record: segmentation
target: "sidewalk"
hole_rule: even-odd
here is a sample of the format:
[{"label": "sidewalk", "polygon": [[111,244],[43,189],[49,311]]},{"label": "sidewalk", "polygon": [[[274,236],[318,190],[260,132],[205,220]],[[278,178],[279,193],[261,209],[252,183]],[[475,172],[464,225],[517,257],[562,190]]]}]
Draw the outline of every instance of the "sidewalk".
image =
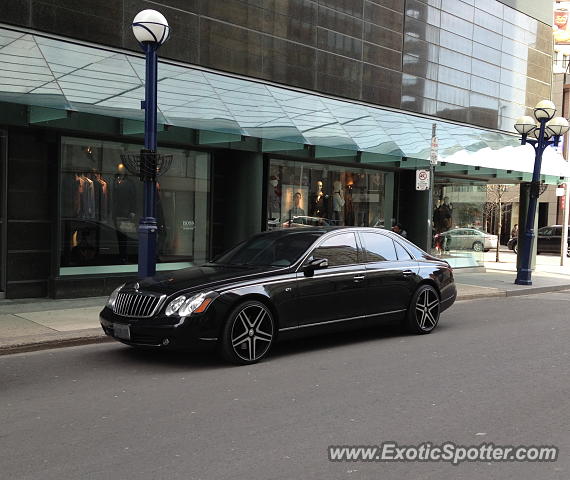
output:
[{"label": "sidewalk", "polygon": [[[92,297],[90,298],[55,300],[47,299],[19,300],[0,300],[0,355],[28,351],[110,341],[103,333],[99,323],[98,315],[108,297]],[[520,286],[513,283],[516,276],[512,262],[506,262],[498,265],[491,262],[486,263],[487,271],[474,273],[456,270],[455,277],[458,289],[458,301],[489,297],[504,297],[518,295],[525,295],[570,289],[570,274],[543,272],[539,266],[533,276],[533,286]]]}]

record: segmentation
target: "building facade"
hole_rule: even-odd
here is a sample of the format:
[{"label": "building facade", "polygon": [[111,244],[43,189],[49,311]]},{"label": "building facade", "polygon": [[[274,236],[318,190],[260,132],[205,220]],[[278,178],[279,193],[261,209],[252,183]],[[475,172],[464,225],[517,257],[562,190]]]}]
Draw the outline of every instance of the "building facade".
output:
[{"label": "building facade", "polygon": [[[515,184],[531,180],[533,156],[529,148],[520,146],[511,129],[517,116],[528,114],[539,100],[552,97],[552,21],[550,0],[524,2],[489,0],[208,0],[114,1],[22,0],[2,3],[3,18],[0,27],[0,122],[1,186],[0,289],[6,297],[102,295],[136,273],[136,226],[142,210],[142,184],[124,167],[142,146],[144,61],[129,25],[140,9],[155,8],[165,15],[172,28],[171,38],[159,51],[159,150],[171,160],[170,169],[158,180],[159,271],[200,264],[254,232],[301,225],[357,225],[390,228],[396,221],[404,225],[410,239],[428,250],[435,246],[434,236],[454,228],[484,228],[484,185],[491,183]],[[416,170],[429,168],[433,131],[438,138],[438,159],[433,192],[416,190]],[[554,149],[545,156],[543,181],[554,185],[569,175],[566,161]],[[456,266],[477,266],[482,254],[474,247],[443,253]]]}]

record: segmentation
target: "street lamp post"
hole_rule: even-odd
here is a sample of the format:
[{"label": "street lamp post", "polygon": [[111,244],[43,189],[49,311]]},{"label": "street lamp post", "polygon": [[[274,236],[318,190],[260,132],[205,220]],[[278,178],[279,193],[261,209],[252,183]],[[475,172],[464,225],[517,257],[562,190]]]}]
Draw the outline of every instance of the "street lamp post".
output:
[{"label": "street lamp post", "polygon": [[[543,100],[538,103],[534,109],[534,115],[539,124],[530,116],[524,116],[517,119],[514,128],[522,135],[521,144],[531,144],[535,151],[535,160],[528,208],[524,236],[523,248],[518,250],[521,260],[517,273],[515,284],[524,285],[532,285],[531,257],[534,235],[534,224],[540,184],[540,175],[543,151],[550,145],[557,146],[561,136],[569,130],[569,124],[567,120],[561,117],[553,118],[556,111],[554,103],[548,100]],[[535,138],[528,138],[530,136]]]},{"label": "street lamp post", "polygon": [[139,222],[138,277],[142,278],[153,276],[156,272],[156,241],[157,237],[156,204],[157,145],[157,74],[158,66],[157,49],[169,38],[170,28],[167,21],[163,15],[155,10],[148,9],[140,12],[134,18],[132,25],[133,33],[146,55],[145,92],[145,99],[142,105],[145,111],[145,149],[141,151],[139,159],[139,169],[140,177],[144,184],[144,204],[143,215]]}]

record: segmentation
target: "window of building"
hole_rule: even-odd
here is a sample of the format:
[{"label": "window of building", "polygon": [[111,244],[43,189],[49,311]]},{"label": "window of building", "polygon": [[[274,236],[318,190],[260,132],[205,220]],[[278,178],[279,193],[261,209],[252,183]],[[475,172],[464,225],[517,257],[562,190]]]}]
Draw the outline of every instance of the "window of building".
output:
[{"label": "window of building", "polygon": [[358,261],[358,251],[355,236],[353,233],[342,233],[329,238],[313,251],[312,256],[313,259],[327,259],[330,267],[356,264]]},{"label": "window of building", "polygon": [[393,261],[398,259],[393,240],[385,235],[373,233],[363,233],[361,234],[366,252],[366,262]]},{"label": "window of building", "polygon": [[[140,145],[101,141],[79,138],[63,137],[61,148],[60,223],[60,275],[95,273],[132,272],[137,271],[138,253],[138,224],[143,209],[143,184],[138,177],[128,172],[121,160],[121,153],[139,153]],[[158,227],[157,248],[157,270],[175,269],[202,263],[208,259],[209,199],[209,155],[201,152],[173,149],[161,149],[161,153],[173,155],[172,168],[158,179],[156,214]]]},{"label": "window of building", "polygon": [[393,196],[388,185],[393,185],[393,174],[370,169],[315,164],[271,159],[270,164],[267,191],[267,226],[269,230],[283,228],[306,226],[360,226],[391,227]]}]

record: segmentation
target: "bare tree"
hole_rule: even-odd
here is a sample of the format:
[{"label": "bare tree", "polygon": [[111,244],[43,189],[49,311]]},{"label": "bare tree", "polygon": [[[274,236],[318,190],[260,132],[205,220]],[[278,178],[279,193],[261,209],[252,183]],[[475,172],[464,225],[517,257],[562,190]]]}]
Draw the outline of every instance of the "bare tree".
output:
[{"label": "bare tree", "polygon": [[486,186],[486,194],[487,200],[484,211],[485,223],[489,222],[492,217],[496,216],[497,220],[495,223],[496,228],[495,232],[497,236],[496,257],[496,262],[499,262],[500,237],[502,228],[502,213],[505,194],[508,193],[509,185],[499,184],[491,184]]}]

